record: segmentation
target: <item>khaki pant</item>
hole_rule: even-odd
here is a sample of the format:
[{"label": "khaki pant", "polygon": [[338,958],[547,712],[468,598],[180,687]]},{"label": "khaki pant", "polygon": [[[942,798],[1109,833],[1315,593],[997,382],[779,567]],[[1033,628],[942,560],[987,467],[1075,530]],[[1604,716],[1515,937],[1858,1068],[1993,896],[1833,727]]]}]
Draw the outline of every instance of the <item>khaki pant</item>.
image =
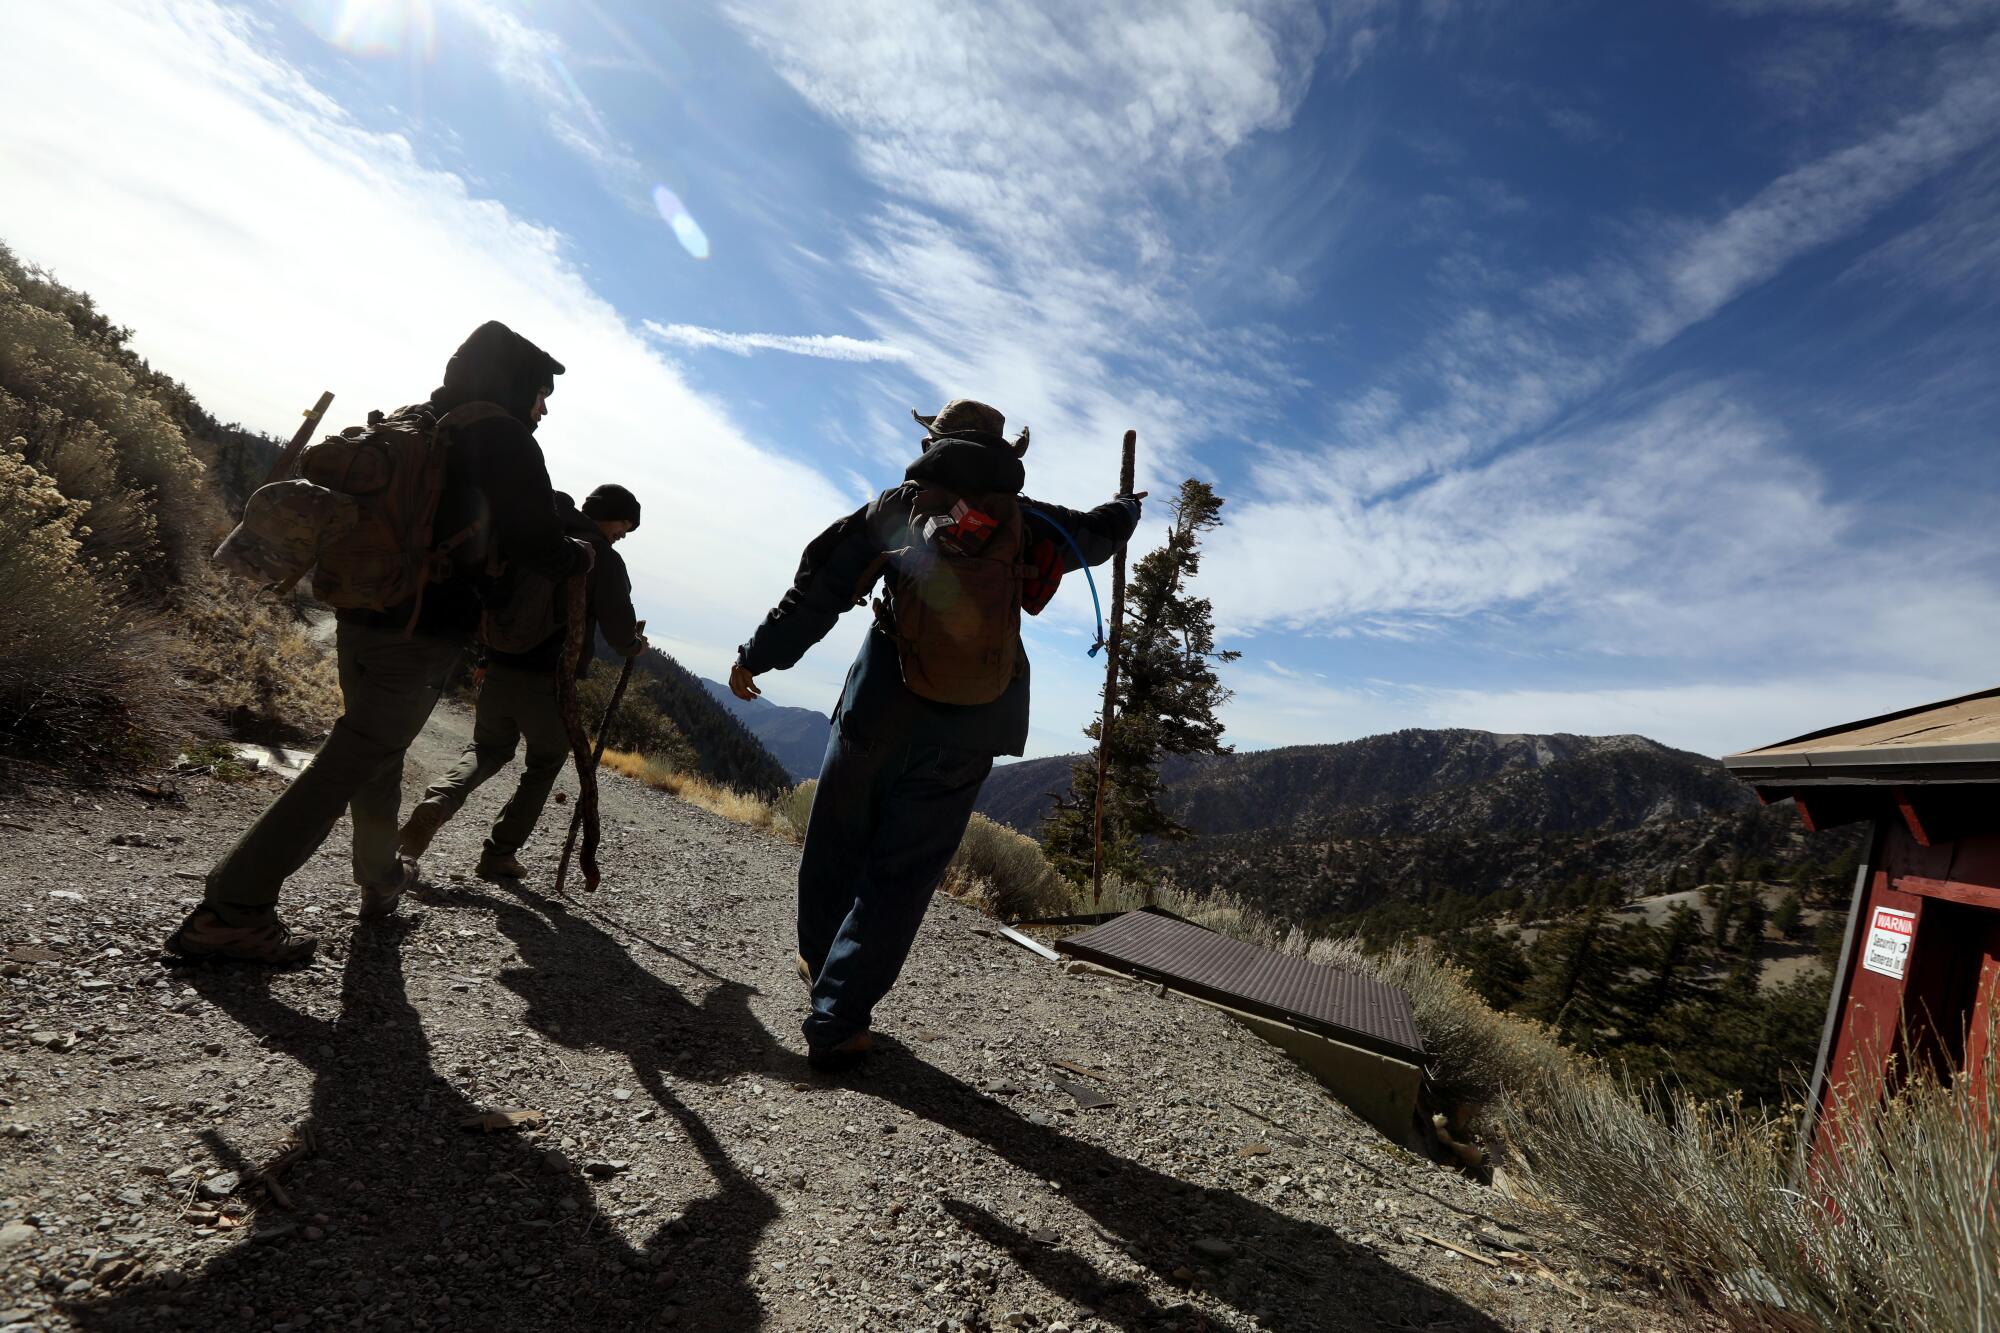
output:
[{"label": "khaki pant", "polygon": [[555,782],[570,754],[569,737],[559,710],[555,674],[530,672],[499,665],[489,667],[479,693],[472,739],[451,771],[428,788],[420,804],[442,808],[447,819],[458,811],[470,794],[506,766],[525,739],[525,764],[514,793],[494,823],[484,846],[490,854],[510,854],[519,850],[533,832]]},{"label": "khaki pant", "polygon": [[344,623],[337,629],[337,657],[344,712],[315,758],[208,873],[205,898],[226,920],[235,921],[275,906],[284,881],[299,870],[323,844],[344,810],[352,815],[352,872],[356,884],[385,888],[401,881],[396,852],[404,754],[428,719],[463,649],[459,642],[418,635],[406,638],[398,631]]}]

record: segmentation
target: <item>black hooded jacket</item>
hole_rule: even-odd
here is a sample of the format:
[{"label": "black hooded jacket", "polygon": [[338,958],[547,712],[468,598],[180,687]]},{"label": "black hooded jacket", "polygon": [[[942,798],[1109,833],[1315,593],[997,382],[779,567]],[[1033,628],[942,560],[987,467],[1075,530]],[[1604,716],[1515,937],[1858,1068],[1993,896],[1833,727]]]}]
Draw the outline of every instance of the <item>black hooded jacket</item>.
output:
[{"label": "black hooded jacket", "polygon": [[[465,638],[476,632],[480,612],[479,585],[491,554],[559,581],[583,570],[586,558],[579,547],[566,540],[557,516],[544,457],[533,435],[532,410],[537,397],[550,391],[564,366],[536,345],[496,320],[477,327],[450,359],[442,383],[421,406],[438,416],[468,402],[494,402],[510,414],[481,421],[459,432],[447,457],[446,481],[433,528],[440,540],[480,522],[480,536],[458,547],[453,556],[454,577],[425,589],[415,631],[436,637]],[[341,611],[339,619],[400,629],[410,621],[408,602],[383,612]]]},{"label": "black hooded jacket", "polygon": [[[878,555],[910,545],[912,504],[925,485],[941,485],[963,495],[998,491],[1019,495],[1026,478],[1022,463],[1007,446],[967,440],[934,442],[906,471],[906,481],[828,528],[806,547],[793,585],[739,651],[737,662],[755,674],[792,667],[855,603],[860,584]],[[862,744],[937,745],[1018,756],[1026,746],[1030,706],[1028,661],[1023,648],[1019,674],[999,700],[983,705],[950,705],[923,699],[904,686],[896,645],[880,628],[871,628],[850,670],[832,720],[844,735]],[[1107,562],[1135,530],[1140,512],[1137,499],[1116,499],[1084,513],[1019,497],[1028,527],[1054,539],[1066,572],[1078,569],[1078,554],[1062,535],[1048,531],[1049,519],[1066,530],[1091,566]]]}]

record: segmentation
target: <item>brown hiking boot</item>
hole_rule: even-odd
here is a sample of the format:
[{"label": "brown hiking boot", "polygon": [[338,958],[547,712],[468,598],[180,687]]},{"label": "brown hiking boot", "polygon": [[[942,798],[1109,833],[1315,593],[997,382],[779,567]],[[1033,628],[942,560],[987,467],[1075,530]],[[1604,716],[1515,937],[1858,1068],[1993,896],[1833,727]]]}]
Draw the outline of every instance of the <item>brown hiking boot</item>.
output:
[{"label": "brown hiking boot", "polygon": [[795,965],[798,976],[809,990],[814,986],[813,971],[801,953],[795,956]]},{"label": "brown hiking boot", "polygon": [[214,909],[203,905],[190,914],[164,943],[167,950],[190,960],[227,959],[285,967],[306,961],[316,949],[316,936],[290,930],[278,918],[274,910],[268,910],[248,925],[239,927],[226,924]]},{"label": "brown hiking boot", "polygon": [[514,853],[487,851],[481,855],[473,871],[477,877],[488,880],[511,879],[525,879],[527,871]]},{"label": "brown hiking boot", "polygon": [[401,875],[396,885],[387,887],[361,886],[360,917],[365,920],[376,920],[389,916],[395,912],[403,894],[415,886],[419,878],[418,865],[414,858],[404,855],[398,858]]},{"label": "brown hiking boot", "polygon": [[399,832],[399,854],[414,861],[425,853],[437,833],[448,820],[449,815],[442,806],[429,803],[418,803]]},{"label": "brown hiking boot", "polygon": [[837,1044],[826,1047],[808,1047],[808,1062],[814,1070],[825,1073],[842,1072],[863,1063],[873,1046],[872,1032],[863,1031]]}]

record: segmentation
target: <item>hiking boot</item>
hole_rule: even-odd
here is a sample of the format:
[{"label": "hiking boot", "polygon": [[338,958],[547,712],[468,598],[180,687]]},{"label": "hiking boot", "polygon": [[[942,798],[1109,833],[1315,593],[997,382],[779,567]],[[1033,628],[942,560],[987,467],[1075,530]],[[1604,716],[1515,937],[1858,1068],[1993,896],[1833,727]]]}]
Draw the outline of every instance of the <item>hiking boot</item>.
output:
[{"label": "hiking boot", "polygon": [[800,979],[809,990],[814,986],[814,979],[812,969],[801,953],[795,956],[795,969]]},{"label": "hiking boot", "polygon": [[873,1048],[872,1032],[863,1031],[839,1043],[824,1047],[808,1047],[808,1063],[814,1070],[824,1073],[836,1073],[851,1069],[862,1063]]},{"label": "hiking boot", "polygon": [[418,864],[414,858],[404,855],[398,858],[400,877],[395,885],[386,887],[361,886],[360,917],[365,920],[378,920],[394,913],[404,893],[415,886],[419,877]]},{"label": "hiking boot", "polygon": [[513,852],[497,852],[488,850],[481,854],[474,871],[477,877],[488,880],[511,879],[522,879],[526,877],[527,871]]},{"label": "hiking boot", "polygon": [[214,909],[203,905],[190,914],[164,943],[167,950],[190,960],[227,959],[285,967],[303,962],[313,954],[317,941],[314,935],[291,931],[278,918],[274,910],[268,909],[247,926],[228,926]]},{"label": "hiking boot", "polygon": [[449,814],[442,806],[429,803],[419,803],[413,808],[409,817],[399,832],[399,854],[413,860],[421,857],[427,850],[436,834],[448,820]]}]

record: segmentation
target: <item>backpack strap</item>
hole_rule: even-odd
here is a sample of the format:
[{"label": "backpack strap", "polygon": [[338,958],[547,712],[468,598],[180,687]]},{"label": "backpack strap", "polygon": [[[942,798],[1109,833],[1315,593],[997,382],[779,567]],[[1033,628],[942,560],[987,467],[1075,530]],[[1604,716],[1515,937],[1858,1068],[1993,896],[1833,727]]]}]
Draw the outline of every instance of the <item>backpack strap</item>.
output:
[{"label": "backpack strap", "polygon": [[426,590],[438,561],[474,536],[486,523],[482,517],[439,544],[433,545],[433,526],[443,491],[448,448],[455,433],[477,423],[502,416],[513,416],[506,409],[489,401],[477,400],[458,405],[436,420],[431,428],[431,444],[426,466],[429,475],[425,508],[413,532],[413,545],[423,561],[409,619],[404,629],[405,638],[412,634],[420,616]]}]

